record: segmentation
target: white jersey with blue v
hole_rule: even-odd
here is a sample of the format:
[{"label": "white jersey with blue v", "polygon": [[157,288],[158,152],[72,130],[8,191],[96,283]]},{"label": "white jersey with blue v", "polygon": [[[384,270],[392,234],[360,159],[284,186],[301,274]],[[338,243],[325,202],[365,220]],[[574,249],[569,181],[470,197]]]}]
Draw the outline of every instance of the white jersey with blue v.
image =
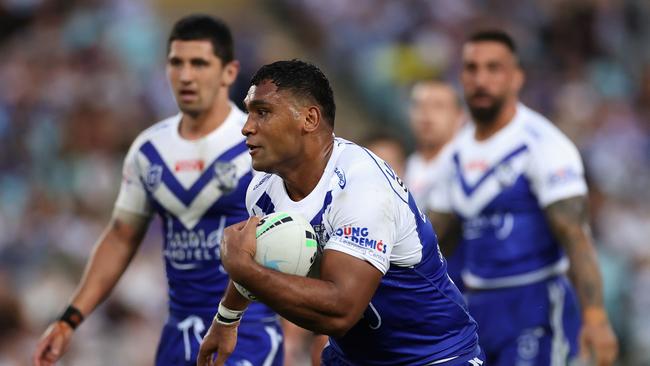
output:
[{"label": "white jersey with blue v", "polygon": [[[163,250],[169,290],[170,310],[182,312],[213,312],[227,285],[228,277],[219,260],[219,246],[224,228],[248,217],[245,205],[245,193],[253,174],[250,157],[240,131],[247,116],[231,103],[231,112],[223,123],[215,130],[198,140],[187,140],[180,137],[179,130],[182,114],[161,121],[140,134],[131,147],[125,160],[122,186],[116,204],[117,209],[148,216],[156,213],[162,218],[164,245]],[[248,318],[271,314],[267,309],[261,314],[256,314],[257,305],[247,314]]]},{"label": "white jersey with blue v", "polygon": [[532,283],[564,273],[568,267],[568,261],[550,229],[542,208],[562,199],[586,194],[587,190],[583,175],[583,168],[578,151],[568,138],[546,119],[520,103],[514,119],[498,133],[484,141],[475,141],[475,126],[471,125],[464,129],[456,139],[445,172],[446,183],[434,193],[431,201],[435,211],[453,212],[459,216],[463,223],[463,240],[467,243],[466,266],[463,276],[464,283],[472,288],[485,289],[519,286]]},{"label": "white jersey with blue v", "polygon": [[315,229],[321,249],[339,251],[369,263],[382,273],[383,277],[362,318],[341,338],[330,338],[330,345],[326,350],[339,364],[356,365],[424,365],[438,363],[442,365],[465,364],[479,354],[476,324],[469,314],[460,293],[447,276],[446,263],[439,251],[435,234],[429,221],[420,211],[403,183],[386,163],[368,150],[342,139],[335,138],[333,150],[321,179],[311,193],[300,201],[291,200],[280,177],[272,174],[256,175],[249,188],[246,203],[251,215],[263,215],[278,211],[289,211],[301,213]]}]

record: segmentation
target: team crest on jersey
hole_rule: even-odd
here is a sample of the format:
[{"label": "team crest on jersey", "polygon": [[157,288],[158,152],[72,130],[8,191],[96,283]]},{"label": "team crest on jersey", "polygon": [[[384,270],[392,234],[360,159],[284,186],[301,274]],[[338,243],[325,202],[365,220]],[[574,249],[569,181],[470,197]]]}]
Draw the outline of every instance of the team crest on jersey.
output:
[{"label": "team crest on jersey", "polygon": [[508,162],[504,162],[498,166],[495,170],[495,176],[497,180],[502,187],[508,187],[513,185],[517,179],[519,175],[515,169]]},{"label": "team crest on jersey", "polygon": [[217,161],[214,165],[213,172],[214,170],[214,177],[220,190],[224,191],[226,193],[232,192],[237,187],[238,181],[237,174],[237,169],[234,163],[229,162],[225,162]]},{"label": "team crest on jersey", "polygon": [[151,164],[148,168],[144,181],[147,189],[150,193],[156,191],[161,182],[163,170],[163,166],[156,164]]}]

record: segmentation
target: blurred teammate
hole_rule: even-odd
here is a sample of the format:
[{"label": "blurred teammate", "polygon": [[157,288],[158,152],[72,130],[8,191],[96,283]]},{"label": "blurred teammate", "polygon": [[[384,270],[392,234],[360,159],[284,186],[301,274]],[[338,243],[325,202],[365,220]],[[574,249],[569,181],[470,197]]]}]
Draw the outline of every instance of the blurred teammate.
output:
[{"label": "blurred teammate", "polygon": [[[96,245],[81,283],[65,313],[47,329],[34,354],[35,365],[51,365],[62,356],[67,348],[75,327],[107,297],[135,254],[152,216],[157,213],[163,221],[164,239],[163,252],[169,288],[169,317],[164,327],[156,357],[156,365],[194,365],[201,338],[214,316],[214,307],[222,296],[229,278],[219,261],[219,245],[225,227],[246,218],[245,193],[252,176],[251,160],[240,132],[247,116],[228,100],[229,87],[237,77],[240,65],[233,57],[233,42],[228,27],[221,21],[207,16],[196,15],[183,18],[175,24],[168,41],[167,74],[181,113],[158,123],[141,133],[131,147],[124,163],[123,180],[112,219]],[[258,303],[253,304],[240,330],[240,341],[232,359],[232,365],[282,365],[281,332],[275,314],[268,308]]]},{"label": "blurred teammate", "polygon": [[[434,232],[425,215],[421,214],[401,180],[385,162],[366,149],[333,135],[335,108],[333,94],[327,79],[317,67],[297,60],[278,62],[262,67],[253,78],[245,102],[250,115],[243,129],[255,169],[268,173],[254,177],[247,194],[247,206],[252,218],[226,229],[222,246],[222,260],[233,281],[238,282],[287,319],[307,329],[330,336],[330,344],[323,352],[322,365],[483,365],[474,322],[467,312],[462,296],[446,275],[444,259],[439,253]],[[323,251],[319,279],[289,275],[260,266],[253,259],[255,248],[255,228],[260,215],[283,210],[299,212],[310,221],[319,237],[319,246]],[[248,303],[231,285],[219,306],[218,314],[203,342],[199,356],[199,365],[211,364],[213,352],[217,353],[216,365],[222,365],[237,340],[237,323]]]},{"label": "blurred teammate", "polygon": [[[445,167],[447,183],[435,195],[432,220],[442,239],[460,224],[466,252],[466,265],[463,274],[470,311],[479,324],[479,334],[490,365],[565,365],[580,351],[585,358],[592,352],[597,365],[612,365],[617,353],[617,343],[603,306],[601,279],[589,228],[586,205],[586,187],[579,153],[573,144],[547,119],[518,102],[518,94],[525,78],[517,60],[515,44],[508,35],[498,30],[476,33],[464,44],[462,80],[465,97],[474,123],[455,139],[451,157]],[[575,286],[576,292],[565,275],[567,268]]]},{"label": "blurred teammate", "polygon": [[[400,141],[397,137],[385,132],[378,132],[371,135],[362,142],[362,146],[368,149],[383,160],[388,163],[398,176],[404,176],[406,161],[406,152],[402,141]],[[420,207],[419,202],[417,207]]]},{"label": "blurred teammate", "polygon": [[[449,144],[461,125],[464,115],[457,95],[452,86],[440,81],[418,81],[411,90],[409,113],[410,124],[416,143],[416,151],[407,158],[404,180],[417,204],[424,212],[430,208],[430,194],[434,191],[437,184],[444,184],[441,173],[442,162],[449,158],[451,152]],[[463,283],[460,275],[463,262],[463,247],[458,247],[451,256],[447,254],[448,273],[459,289],[463,292]]]}]

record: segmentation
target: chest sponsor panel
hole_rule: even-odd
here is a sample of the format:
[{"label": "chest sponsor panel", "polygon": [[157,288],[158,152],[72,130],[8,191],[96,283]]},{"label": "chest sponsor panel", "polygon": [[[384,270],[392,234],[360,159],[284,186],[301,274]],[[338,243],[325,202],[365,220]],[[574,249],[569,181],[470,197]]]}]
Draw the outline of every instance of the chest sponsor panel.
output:
[{"label": "chest sponsor panel", "polygon": [[193,229],[187,229],[181,225],[172,218],[167,218],[164,229],[165,231],[165,243],[163,254],[166,260],[176,269],[191,269],[199,267],[205,262],[212,262],[220,260],[220,243],[223,237],[223,231],[227,224],[226,216],[221,216],[217,221],[211,225],[200,225]]}]

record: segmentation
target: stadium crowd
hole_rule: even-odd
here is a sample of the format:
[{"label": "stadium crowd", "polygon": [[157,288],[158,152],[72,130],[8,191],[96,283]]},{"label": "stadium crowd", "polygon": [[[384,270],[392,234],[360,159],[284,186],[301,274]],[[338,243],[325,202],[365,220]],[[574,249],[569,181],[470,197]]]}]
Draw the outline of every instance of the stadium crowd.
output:
[{"label": "stadium crowd", "polygon": [[[407,89],[415,80],[436,77],[458,84],[459,48],[469,28],[497,26],[510,30],[519,42],[522,63],[528,74],[522,100],[552,119],[578,145],[585,161],[590,185],[592,219],[605,285],[606,304],[621,344],[621,365],[646,365],[650,363],[650,291],[650,196],[645,192],[650,185],[650,22],[650,3],[644,0],[609,1],[593,0],[554,1],[462,0],[411,1],[369,0],[349,1],[285,0],[278,3],[278,14],[293,21],[283,23],[330,68],[346,78],[371,116],[398,133],[406,128]],[[110,213],[119,185],[122,157],[138,130],[174,112],[175,106],[165,83],[164,64],[166,25],[150,1],[71,1],[35,0],[0,2],[0,262],[0,365],[24,365],[41,329],[62,310],[74,288],[93,242]],[[154,225],[141,251],[111,300],[78,331],[77,340],[66,359],[68,365],[151,364],[166,307],[158,225]],[[250,72],[264,60],[278,56],[247,31],[245,21],[232,23],[243,70],[236,93],[243,94]],[[206,1],[205,12],[220,10]]]}]

